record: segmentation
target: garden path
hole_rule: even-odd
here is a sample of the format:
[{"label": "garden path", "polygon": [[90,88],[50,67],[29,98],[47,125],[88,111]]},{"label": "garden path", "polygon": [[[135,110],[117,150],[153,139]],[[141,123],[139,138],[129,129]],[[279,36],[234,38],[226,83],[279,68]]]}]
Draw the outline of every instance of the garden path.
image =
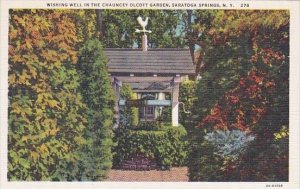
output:
[{"label": "garden path", "polygon": [[143,181],[150,182],[148,181],[165,182],[187,182],[188,180],[188,171],[187,167],[174,167],[169,170],[163,171],[159,170],[143,171],[141,171],[119,170],[113,169],[109,172],[107,181],[111,181],[130,182],[136,182]]}]

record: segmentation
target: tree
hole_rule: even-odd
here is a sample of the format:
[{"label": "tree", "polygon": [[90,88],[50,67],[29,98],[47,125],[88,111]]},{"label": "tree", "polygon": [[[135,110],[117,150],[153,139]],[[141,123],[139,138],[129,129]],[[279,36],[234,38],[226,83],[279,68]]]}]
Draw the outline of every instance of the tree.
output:
[{"label": "tree", "polygon": [[[206,29],[206,32],[201,35],[201,40],[205,41],[205,48],[202,49],[204,55],[201,61],[202,67],[200,71],[202,78],[198,84],[197,91],[197,95],[199,99],[196,105],[199,117],[199,127],[204,130],[211,131],[216,129],[227,130],[238,129],[255,135],[256,139],[245,154],[240,157],[245,161],[235,162],[236,170],[242,169],[243,173],[243,177],[239,177],[232,169],[231,173],[236,175],[235,179],[239,180],[258,180],[263,178],[264,181],[270,181],[275,178],[279,180],[287,180],[287,166],[287,155],[280,151],[270,154],[269,148],[274,149],[278,141],[274,136],[284,128],[288,128],[288,78],[289,58],[288,60],[289,48],[288,44],[289,38],[289,15],[287,11],[227,11],[223,10],[216,13]],[[268,162],[255,161],[262,155],[267,158],[275,158],[284,169],[285,173],[280,173],[273,167],[265,164]],[[256,169],[260,174],[254,174]],[[285,146],[283,151],[289,148]],[[202,141],[204,137],[199,137]],[[193,179],[202,179],[198,177]]]},{"label": "tree", "polygon": [[86,124],[86,119],[80,114],[84,111],[85,107],[81,100],[81,97],[77,90],[79,86],[79,76],[76,71],[75,66],[77,59],[77,55],[76,46],[81,42],[77,35],[78,31],[76,25],[73,13],[59,10],[10,10],[9,37],[9,81],[8,136],[8,180],[73,180],[74,170],[67,168],[80,158],[76,153],[81,146],[86,142],[82,134]]},{"label": "tree", "polygon": [[98,23],[98,25],[102,25],[103,37],[103,43],[104,47],[113,48],[131,48],[136,45],[141,47],[141,34],[135,33],[135,29],[140,27],[136,20],[137,16],[150,17],[149,22],[147,28],[153,32],[148,35],[148,44],[150,48],[176,48],[185,46],[185,39],[182,37],[183,33],[183,26],[181,22],[181,17],[182,11],[176,10],[109,10],[104,10],[102,13],[102,19],[100,19],[101,24]]},{"label": "tree", "polygon": [[83,180],[100,180],[104,178],[112,165],[112,154],[111,149],[113,145],[112,138],[112,129],[114,112],[113,111],[115,103],[115,99],[109,75],[107,69],[107,59],[104,54],[101,43],[96,39],[91,39],[86,42],[80,50],[78,69],[81,76],[81,92],[83,99],[87,106],[87,111],[86,116],[88,119],[88,126],[84,133],[88,141],[88,145],[81,151],[83,152],[82,157],[84,157],[81,168],[85,174],[81,176]]},{"label": "tree", "polygon": [[96,16],[97,31],[99,32],[99,40],[103,40],[104,35],[105,31],[103,25],[103,10],[101,9],[97,9],[95,10]]}]

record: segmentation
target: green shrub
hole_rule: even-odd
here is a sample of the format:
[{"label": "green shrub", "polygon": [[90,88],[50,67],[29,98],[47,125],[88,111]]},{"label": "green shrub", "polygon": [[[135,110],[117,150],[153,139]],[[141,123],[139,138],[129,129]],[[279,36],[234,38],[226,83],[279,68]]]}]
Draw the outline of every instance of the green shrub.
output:
[{"label": "green shrub", "polygon": [[236,169],[239,170],[237,176],[240,181],[245,181],[249,182],[256,181],[263,182],[267,181],[270,182],[287,182],[289,179],[289,137],[287,128],[284,125],[281,130],[275,134],[273,140],[267,141],[263,138],[259,138],[249,145],[246,152],[240,157],[237,163]]},{"label": "green shrub", "polygon": [[173,108],[166,106],[168,107],[163,107],[162,112],[160,119],[164,121],[165,122],[171,122],[172,118],[172,113],[171,115],[172,109]]},{"label": "green shrub", "polygon": [[117,130],[115,137],[117,144],[114,150],[114,166],[118,165],[122,161],[130,157],[132,154],[141,153],[150,158],[154,158],[157,162],[158,165],[162,168],[168,168],[171,166],[180,166],[184,165],[187,154],[187,148],[186,131],[183,127],[179,126],[180,127],[163,127],[159,130],[154,131],[140,130],[121,129]]},{"label": "green shrub", "polygon": [[189,155],[188,165],[189,171],[189,180],[192,181],[223,181],[224,176],[222,171],[221,171],[223,160],[220,156],[214,154],[215,149],[214,148],[212,144],[208,142],[205,142],[200,145],[194,145]]}]

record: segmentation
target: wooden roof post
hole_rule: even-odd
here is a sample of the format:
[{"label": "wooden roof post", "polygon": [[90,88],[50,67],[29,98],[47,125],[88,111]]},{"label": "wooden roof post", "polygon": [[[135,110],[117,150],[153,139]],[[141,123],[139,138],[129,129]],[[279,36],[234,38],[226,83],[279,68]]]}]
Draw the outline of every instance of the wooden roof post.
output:
[{"label": "wooden roof post", "polygon": [[143,52],[147,51],[148,47],[147,49],[147,36],[145,32],[142,38],[142,51],[145,51]]},{"label": "wooden roof post", "polygon": [[173,81],[172,98],[172,125],[174,126],[178,126],[179,124],[178,119],[179,121],[179,85],[181,81],[180,76],[176,76],[176,78],[175,76]]}]

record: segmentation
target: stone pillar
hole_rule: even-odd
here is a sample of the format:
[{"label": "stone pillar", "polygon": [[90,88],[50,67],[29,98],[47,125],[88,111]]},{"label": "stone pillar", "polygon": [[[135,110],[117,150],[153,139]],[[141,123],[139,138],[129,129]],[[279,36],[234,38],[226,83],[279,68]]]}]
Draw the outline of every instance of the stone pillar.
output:
[{"label": "stone pillar", "polygon": [[116,121],[116,122],[113,127],[113,128],[117,128],[119,125],[120,117],[119,108],[120,92],[120,91],[122,84],[123,83],[116,78],[114,76],[112,79],[112,83],[116,98],[115,106],[114,108],[115,112],[115,116],[114,117]]},{"label": "stone pillar", "polygon": [[178,126],[179,124],[178,120],[179,118],[179,91],[180,77],[176,77],[178,76],[174,77],[173,83],[172,96],[172,125],[174,126]]}]

